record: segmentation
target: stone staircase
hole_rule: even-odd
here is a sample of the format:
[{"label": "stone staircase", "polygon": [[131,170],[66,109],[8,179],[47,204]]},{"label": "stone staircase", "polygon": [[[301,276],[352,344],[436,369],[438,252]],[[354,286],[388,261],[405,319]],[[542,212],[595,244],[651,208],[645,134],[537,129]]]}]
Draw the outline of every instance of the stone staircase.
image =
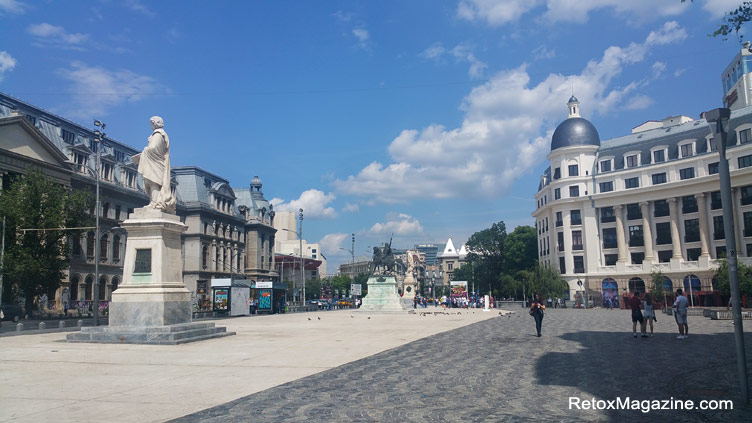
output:
[{"label": "stone staircase", "polygon": [[199,341],[233,335],[236,332],[227,332],[226,327],[215,327],[214,322],[192,322],[167,326],[145,327],[113,327],[109,326],[87,327],[82,327],[80,332],[71,333],[67,337],[67,342],[106,343],[119,343],[174,345]]}]

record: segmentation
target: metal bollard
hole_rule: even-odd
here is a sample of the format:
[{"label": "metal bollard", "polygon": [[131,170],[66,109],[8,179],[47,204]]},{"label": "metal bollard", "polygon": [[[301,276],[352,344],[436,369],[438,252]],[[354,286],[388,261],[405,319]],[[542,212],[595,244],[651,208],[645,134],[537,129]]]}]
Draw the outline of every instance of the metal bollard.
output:
[{"label": "metal bollard", "polygon": [[23,323],[17,323],[16,328],[16,332],[20,332],[23,331]]},{"label": "metal bollard", "polygon": [[40,322],[38,328],[40,330],[45,330],[46,328],[46,323],[44,322]]},{"label": "metal bollard", "polygon": [[83,320],[79,319],[78,321],[77,319],[77,328],[81,329],[83,325]]},{"label": "metal bollard", "polygon": [[65,328],[65,322],[61,320],[60,322],[59,320],[59,328]]}]

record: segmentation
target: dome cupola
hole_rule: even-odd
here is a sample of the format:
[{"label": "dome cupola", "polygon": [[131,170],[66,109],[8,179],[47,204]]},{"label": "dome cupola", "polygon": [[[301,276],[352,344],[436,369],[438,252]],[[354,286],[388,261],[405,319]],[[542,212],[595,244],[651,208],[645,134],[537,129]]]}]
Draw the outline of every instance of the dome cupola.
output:
[{"label": "dome cupola", "polygon": [[587,145],[600,146],[600,140],[598,132],[591,122],[581,117],[580,118],[579,103],[577,98],[572,96],[567,103],[568,109],[568,118],[559,125],[554,132],[551,143],[551,151],[559,148],[582,145]]}]

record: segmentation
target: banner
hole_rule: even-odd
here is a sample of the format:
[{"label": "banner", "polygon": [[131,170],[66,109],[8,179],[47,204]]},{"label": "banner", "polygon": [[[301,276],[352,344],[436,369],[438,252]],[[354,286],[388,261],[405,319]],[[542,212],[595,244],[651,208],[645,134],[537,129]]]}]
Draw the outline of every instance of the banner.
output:
[{"label": "banner", "polygon": [[451,297],[459,297],[466,298],[468,297],[467,286],[468,285],[467,281],[450,281],[451,293]]}]

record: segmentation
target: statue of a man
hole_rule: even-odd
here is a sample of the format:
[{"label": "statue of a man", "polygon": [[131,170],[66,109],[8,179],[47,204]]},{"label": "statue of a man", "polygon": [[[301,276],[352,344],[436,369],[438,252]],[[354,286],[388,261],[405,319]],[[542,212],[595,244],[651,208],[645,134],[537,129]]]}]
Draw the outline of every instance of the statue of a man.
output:
[{"label": "statue of a man", "polygon": [[160,116],[152,116],[150,120],[153,132],[148,139],[148,143],[142,153],[132,157],[133,162],[138,165],[138,172],[143,176],[145,192],[150,196],[149,206],[167,213],[175,213],[176,200],[171,194],[169,153],[170,149],[169,138],[163,128],[165,124]]}]

